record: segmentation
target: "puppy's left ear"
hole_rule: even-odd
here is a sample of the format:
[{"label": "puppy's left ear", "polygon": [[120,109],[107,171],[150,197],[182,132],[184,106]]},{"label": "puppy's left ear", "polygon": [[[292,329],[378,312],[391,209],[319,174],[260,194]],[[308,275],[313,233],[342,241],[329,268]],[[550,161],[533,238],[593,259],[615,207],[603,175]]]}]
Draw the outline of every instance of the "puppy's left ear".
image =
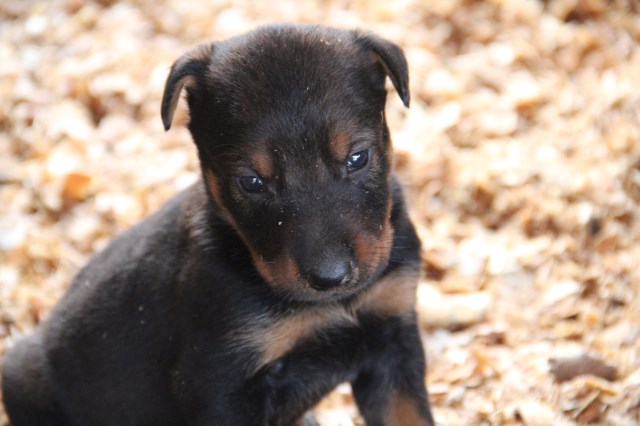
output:
[{"label": "puppy's left ear", "polygon": [[373,34],[365,34],[356,32],[356,42],[364,48],[370,51],[374,60],[379,63],[390,78],[405,107],[409,107],[410,100],[408,68],[407,61],[401,48],[395,44]]},{"label": "puppy's left ear", "polygon": [[197,47],[189,51],[176,60],[172,66],[166,82],[162,100],[161,111],[161,115],[165,131],[170,128],[173,116],[183,87],[190,93],[196,90],[202,85],[202,81],[206,74],[206,71],[212,57],[214,48],[214,44],[205,44]]}]

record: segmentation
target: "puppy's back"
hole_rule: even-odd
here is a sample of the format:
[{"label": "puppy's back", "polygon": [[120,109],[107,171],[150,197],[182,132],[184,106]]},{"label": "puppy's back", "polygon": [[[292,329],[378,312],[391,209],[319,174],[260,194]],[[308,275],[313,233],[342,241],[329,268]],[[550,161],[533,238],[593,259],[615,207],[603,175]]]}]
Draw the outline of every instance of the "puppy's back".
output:
[{"label": "puppy's back", "polygon": [[[104,400],[124,398],[130,402],[118,413],[102,413],[103,419],[126,419],[128,410],[138,418],[144,418],[145,409],[149,412],[148,420],[171,425],[172,397],[163,393],[170,387],[164,374],[173,360],[171,348],[176,337],[174,309],[171,305],[180,264],[186,251],[187,207],[199,191],[194,186],[168,202],[163,208],[113,240],[106,249],[95,255],[79,273],[62,299],[36,333],[19,341],[7,354],[3,371],[3,399],[12,421],[17,424],[69,424],[61,413],[66,412],[61,405],[73,403],[81,425],[83,418],[98,418],[95,413],[78,413],[78,409],[94,410],[96,398]],[[153,401],[145,400],[145,395],[155,395]],[[157,404],[165,404],[166,410],[158,409]]]}]

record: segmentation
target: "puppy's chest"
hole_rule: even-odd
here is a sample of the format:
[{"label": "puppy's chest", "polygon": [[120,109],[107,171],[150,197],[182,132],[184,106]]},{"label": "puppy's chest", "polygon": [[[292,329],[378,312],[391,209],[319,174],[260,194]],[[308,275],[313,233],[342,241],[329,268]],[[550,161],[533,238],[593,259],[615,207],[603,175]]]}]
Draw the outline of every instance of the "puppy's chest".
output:
[{"label": "puppy's chest", "polygon": [[[413,272],[404,271],[393,273],[377,282],[369,289],[348,305],[340,304],[323,305],[275,314],[268,311],[245,318],[245,325],[233,339],[235,345],[244,350],[248,349],[254,354],[253,363],[249,370],[253,373],[267,366],[272,365],[297,348],[301,348],[312,353],[314,346],[323,350],[350,350],[343,347],[338,348],[333,342],[339,340],[344,343],[348,339],[351,345],[359,345],[359,341],[376,332],[375,327],[383,323],[386,318],[401,317],[411,317],[414,313],[416,278]],[[372,322],[367,318],[377,318]],[[350,339],[340,338],[349,335]]]},{"label": "puppy's chest", "polygon": [[293,310],[277,315],[267,313],[251,318],[251,322],[234,339],[236,344],[254,354],[252,364],[249,369],[249,373],[254,373],[267,366],[273,365],[296,348],[302,345],[308,348],[330,340],[334,334],[350,329],[355,329],[361,326],[356,312],[341,306],[326,306],[328,307],[308,308],[297,311]]}]

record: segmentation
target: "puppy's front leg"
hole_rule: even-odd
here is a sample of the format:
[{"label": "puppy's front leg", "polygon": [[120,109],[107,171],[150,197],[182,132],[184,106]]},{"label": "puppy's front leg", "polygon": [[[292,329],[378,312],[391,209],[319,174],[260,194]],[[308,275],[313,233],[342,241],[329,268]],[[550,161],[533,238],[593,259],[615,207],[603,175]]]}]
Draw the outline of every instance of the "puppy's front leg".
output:
[{"label": "puppy's front leg", "polygon": [[[267,394],[264,381],[261,377],[245,378],[245,374],[236,362],[228,357],[214,355],[209,358],[203,357],[188,357],[182,360],[181,364],[173,373],[174,391],[181,404],[182,410],[190,425],[205,426],[265,426],[267,422],[267,413],[266,406]],[[243,358],[236,355],[236,359]]]},{"label": "puppy's front leg", "polygon": [[[241,392],[224,388],[212,387],[207,395],[190,395],[185,397],[193,400],[183,405],[183,409],[189,425],[202,426],[235,426],[239,425],[248,426],[265,426],[267,423],[265,412],[260,401],[248,398]],[[202,401],[206,397],[207,403],[199,406],[195,406],[194,401]]]},{"label": "puppy's front leg", "polygon": [[424,381],[425,361],[415,319],[397,318],[378,321],[378,323],[371,328],[369,354],[356,379],[352,384],[355,399],[367,426],[433,426],[434,424],[429,405]]}]

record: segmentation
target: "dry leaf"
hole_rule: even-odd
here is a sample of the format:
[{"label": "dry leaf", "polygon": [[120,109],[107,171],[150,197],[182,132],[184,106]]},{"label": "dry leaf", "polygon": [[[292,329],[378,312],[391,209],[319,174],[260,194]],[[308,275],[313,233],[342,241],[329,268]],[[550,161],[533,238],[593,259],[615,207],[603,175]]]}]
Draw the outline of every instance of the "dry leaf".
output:
[{"label": "dry leaf", "polygon": [[488,293],[482,292],[463,294],[442,294],[434,287],[427,284],[421,284],[418,288],[418,301],[417,306],[418,314],[421,324],[425,327],[439,327],[454,328],[468,326],[485,320],[492,302],[491,297]]},{"label": "dry leaf", "polygon": [[616,380],[617,376],[617,370],[615,366],[610,365],[599,359],[586,354],[579,356],[580,357],[553,359],[549,359],[550,370],[553,375],[555,380],[559,382],[570,380],[578,376],[588,374],[603,378],[610,381]]}]

